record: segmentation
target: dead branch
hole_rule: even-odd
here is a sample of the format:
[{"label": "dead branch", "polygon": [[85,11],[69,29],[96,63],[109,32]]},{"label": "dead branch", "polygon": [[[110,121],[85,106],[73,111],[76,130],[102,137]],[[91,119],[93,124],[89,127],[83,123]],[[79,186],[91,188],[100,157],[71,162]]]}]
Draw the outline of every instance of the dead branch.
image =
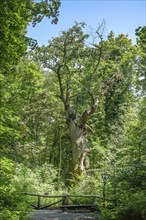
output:
[{"label": "dead branch", "polygon": [[[99,45],[93,44],[94,48],[99,50],[99,54],[98,57],[97,62],[93,70],[93,71],[90,76],[88,89],[89,91],[91,90],[91,86],[93,79],[93,77],[100,65],[101,57],[102,57],[103,41],[103,34],[105,25],[105,21],[103,20],[101,24],[99,26],[96,32],[97,36],[99,37],[100,41]],[[101,27],[102,29],[102,30],[100,34]]]}]

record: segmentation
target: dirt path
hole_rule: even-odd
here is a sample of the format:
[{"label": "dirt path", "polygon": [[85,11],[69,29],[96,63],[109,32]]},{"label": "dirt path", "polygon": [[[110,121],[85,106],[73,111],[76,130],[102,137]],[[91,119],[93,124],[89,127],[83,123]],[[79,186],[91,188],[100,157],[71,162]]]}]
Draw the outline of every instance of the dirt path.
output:
[{"label": "dirt path", "polygon": [[96,213],[92,213],[88,211],[74,211],[66,212],[62,212],[62,210],[37,210],[36,212],[30,215],[27,219],[28,220],[97,220],[98,218]]}]

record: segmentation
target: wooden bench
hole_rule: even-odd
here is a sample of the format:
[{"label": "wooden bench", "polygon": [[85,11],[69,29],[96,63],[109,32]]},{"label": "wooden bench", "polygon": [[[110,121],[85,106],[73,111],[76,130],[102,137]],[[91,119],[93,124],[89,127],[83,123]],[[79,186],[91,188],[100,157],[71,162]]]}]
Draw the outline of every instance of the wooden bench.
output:
[{"label": "wooden bench", "polygon": [[59,208],[63,209],[63,211],[71,210],[78,209],[89,209],[91,211],[96,211],[97,209],[97,205],[93,204],[84,204],[76,205],[78,204],[74,205],[75,204],[71,205],[63,205]]}]

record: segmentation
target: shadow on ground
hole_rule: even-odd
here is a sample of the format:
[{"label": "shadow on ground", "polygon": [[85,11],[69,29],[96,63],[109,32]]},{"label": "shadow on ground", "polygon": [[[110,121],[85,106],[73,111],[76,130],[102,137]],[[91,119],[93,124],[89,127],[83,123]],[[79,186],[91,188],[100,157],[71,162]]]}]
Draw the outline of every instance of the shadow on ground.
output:
[{"label": "shadow on ground", "polygon": [[38,210],[35,212],[30,214],[27,220],[74,220],[97,220],[98,218],[98,214],[95,212],[91,212],[84,210],[71,211],[67,212],[62,212],[62,210]]}]

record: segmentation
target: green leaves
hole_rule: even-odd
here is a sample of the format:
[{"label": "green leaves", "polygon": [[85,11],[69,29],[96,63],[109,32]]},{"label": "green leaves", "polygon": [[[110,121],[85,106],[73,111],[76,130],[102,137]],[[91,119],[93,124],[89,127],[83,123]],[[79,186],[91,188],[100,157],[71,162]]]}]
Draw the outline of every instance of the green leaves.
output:
[{"label": "green leaves", "polygon": [[29,19],[29,12],[26,6],[28,1],[28,0],[23,1],[23,2],[19,0],[11,1],[7,1],[5,0],[0,2],[0,9],[1,19],[0,28],[1,32],[0,37],[0,49],[1,70],[4,74],[5,73],[10,70],[11,67],[18,62],[19,58],[24,54],[27,48],[25,41],[25,37],[26,29]]},{"label": "green leaves", "polygon": [[[1,16],[0,31],[0,72],[5,74],[9,72],[13,65],[18,64],[19,59],[26,53],[27,47],[27,43],[31,44],[32,46],[32,39],[30,43],[30,40],[24,35],[26,35],[28,23],[32,21],[32,22],[34,26],[39,22],[45,17],[52,18],[52,23],[56,23],[59,21],[58,20],[60,1],[52,0],[48,2],[41,1],[37,3],[31,0],[12,0],[14,1],[8,0],[4,0],[0,2],[0,12]],[[33,41],[33,45],[34,47],[34,43]]]},{"label": "green leaves", "polygon": [[137,48],[139,51],[139,55],[137,59],[137,76],[136,87],[139,91],[139,87],[141,90],[141,95],[144,96],[146,95],[146,62],[145,64],[146,56],[146,26],[142,27],[138,27],[136,30],[137,42]]},{"label": "green leaves", "polygon": [[57,24],[58,20],[59,12],[59,8],[61,4],[60,0],[51,0],[47,1],[42,1],[38,3],[37,2],[33,2],[32,5],[31,9],[32,23],[34,27],[36,24],[41,22],[44,17],[46,17],[50,19],[51,17],[52,19],[52,24]]},{"label": "green leaves", "polygon": [[134,31],[136,31],[137,41],[138,45],[140,45],[140,46],[146,54],[146,26],[142,26],[144,27],[139,27]]}]

